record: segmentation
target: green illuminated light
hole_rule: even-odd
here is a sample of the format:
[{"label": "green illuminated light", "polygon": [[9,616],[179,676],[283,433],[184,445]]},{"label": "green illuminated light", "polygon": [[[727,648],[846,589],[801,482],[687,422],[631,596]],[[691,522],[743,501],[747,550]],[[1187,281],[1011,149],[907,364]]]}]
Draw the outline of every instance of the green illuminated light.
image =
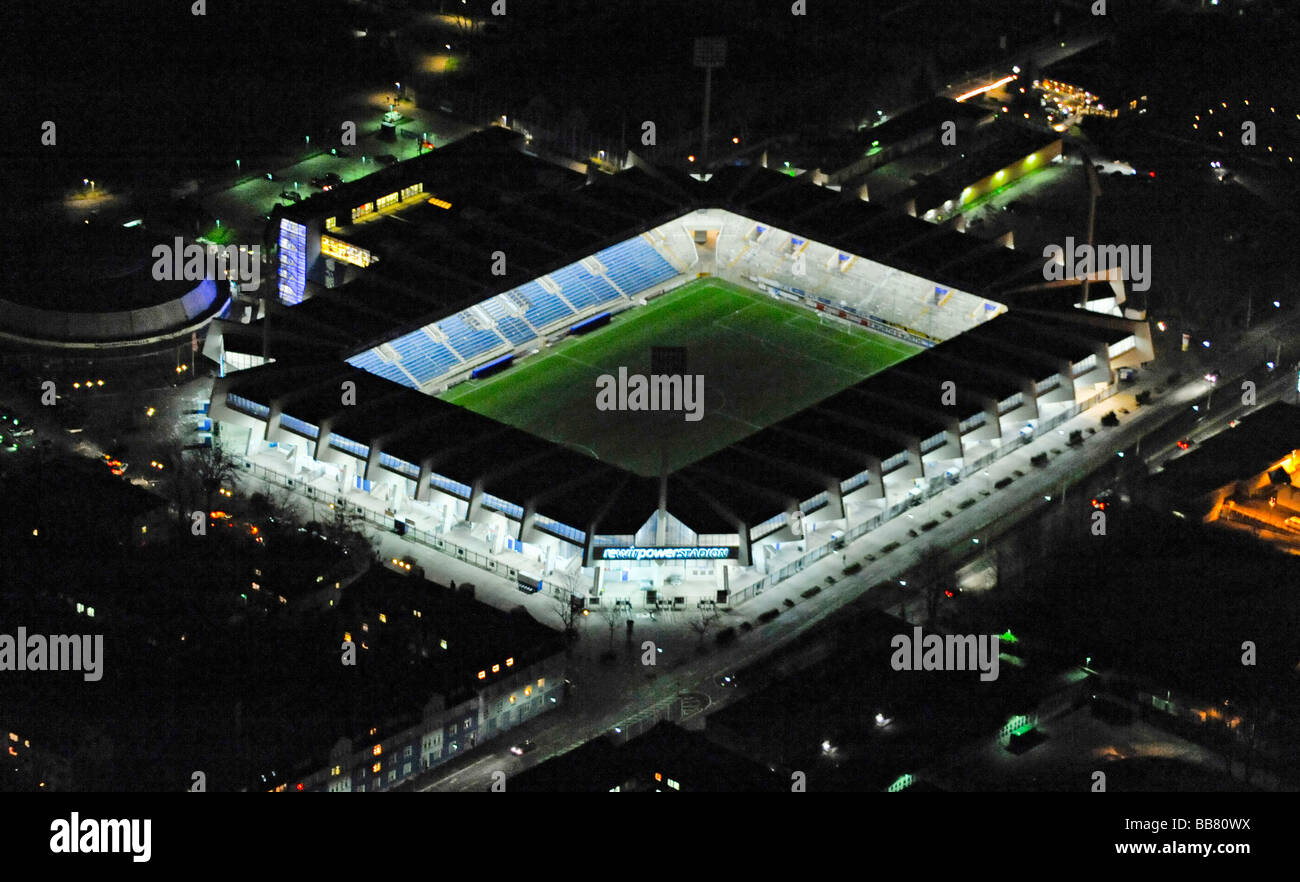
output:
[{"label": "green illuminated light", "polygon": [[1019,642],[1017,637],[1013,634],[1009,628],[1002,634],[999,635],[999,639],[1010,643],[1015,643]]}]

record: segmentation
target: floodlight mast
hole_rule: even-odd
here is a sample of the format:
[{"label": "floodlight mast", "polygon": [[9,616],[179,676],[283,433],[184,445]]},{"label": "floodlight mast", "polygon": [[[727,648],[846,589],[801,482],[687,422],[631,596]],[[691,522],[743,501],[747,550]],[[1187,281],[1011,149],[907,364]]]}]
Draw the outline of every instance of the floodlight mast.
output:
[{"label": "floodlight mast", "polygon": [[707,170],[709,158],[709,130],[711,95],[711,74],[713,69],[723,67],[725,63],[726,51],[726,38],[696,38],[694,46],[694,65],[705,69],[706,73],[703,105],[702,126],[701,168]]}]

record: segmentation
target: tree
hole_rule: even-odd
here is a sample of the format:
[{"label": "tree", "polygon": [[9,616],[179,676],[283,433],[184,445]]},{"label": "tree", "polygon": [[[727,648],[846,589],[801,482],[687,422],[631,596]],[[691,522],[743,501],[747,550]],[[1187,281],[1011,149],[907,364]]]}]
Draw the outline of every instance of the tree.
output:
[{"label": "tree", "polygon": [[332,516],[327,526],[330,539],[338,543],[347,554],[369,558],[374,554],[374,547],[364,528],[365,522],[362,516],[348,509],[347,504],[335,504],[330,505]]},{"label": "tree", "polygon": [[216,438],[210,446],[191,446],[188,450],[186,460],[203,491],[206,510],[211,512],[216,493],[223,488],[233,488],[240,470],[240,464],[227,454]]},{"label": "tree", "polygon": [[698,635],[698,642],[697,647],[702,648],[706,635],[718,621],[720,614],[715,610],[702,610],[698,618],[693,620],[689,623],[690,629]]},{"label": "tree", "polygon": [[191,513],[196,507],[201,496],[202,488],[195,472],[190,466],[184,443],[178,435],[171,435],[165,439],[157,456],[157,460],[162,466],[158,488],[175,510],[179,535],[183,536],[188,534]]},{"label": "tree", "polygon": [[620,606],[616,603],[612,603],[608,605],[601,605],[600,614],[604,619],[608,628],[609,638],[608,651],[611,655],[614,651],[614,639],[616,631],[619,626],[624,620],[624,614]]},{"label": "tree", "polygon": [[578,625],[585,611],[585,603],[578,591],[578,572],[569,570],[556,570],[554,580],[561,586],[560,594],[554,600],[554,607],[562,622],[566,639],[570,645],[578,638]]}]

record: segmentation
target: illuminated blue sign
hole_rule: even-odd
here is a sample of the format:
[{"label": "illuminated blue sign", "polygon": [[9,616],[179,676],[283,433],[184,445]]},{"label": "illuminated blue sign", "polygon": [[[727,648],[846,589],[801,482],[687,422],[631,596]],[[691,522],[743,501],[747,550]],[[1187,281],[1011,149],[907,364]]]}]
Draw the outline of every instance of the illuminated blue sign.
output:
[{"label": "illuminated blue sign", "polygon": [[711,547],[603,547],[594,550],[596,559],[630,561],[657,560],[729,559],[737,556],[737,548],[733,546]]}]

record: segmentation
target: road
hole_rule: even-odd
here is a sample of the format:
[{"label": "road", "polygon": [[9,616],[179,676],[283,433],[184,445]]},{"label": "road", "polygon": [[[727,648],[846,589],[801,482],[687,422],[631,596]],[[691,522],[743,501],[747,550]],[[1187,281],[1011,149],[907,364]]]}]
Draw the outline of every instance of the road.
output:
[{"label": "road", "polygon": [[[1028,464],[1029,457],[1063,442],[1057,433],[1048,433],[990,466],[990,482],[1019,465],[1022,476],[915,539],[902,535],[900,547],[868,564],[856,576],[842,577],[840,555],[830,555],[746,606],[747,619],[789,597],[796,603],[769,624],[757,624],[725,649],[708,644],[706,653],[696,654],[693,639],[669,641],[654,670],[636,670],[637,660],[630,652],[614,669],[576,660],[573,677],[579,681],[570,705],[533,720],[489,746],[491,752],[459,766],[433,769],[416,786],[421,790],[487,790],[492,771],[517,772],[627,725],[629,721],[671,706],[681,693],[702,693],[713,700],[706,713],[717,709],[753,683],[723,694],[715,678],[750,666],[807,636],[808,632],[856,601],[886,609],[899,603],[900,592],[876,587],[907,575],[927,547],[974,550],[1055,502],[1062,490],[1113,461],[1120,452],[1140,453],[1155,467],[1190,427],[1199,437],[1222,428],[1254,408],[1241,404],[1241,380],[1248,377],[1257,383],[1257,408],[1281,397],[1295,374],[1289,367],[1300,353],[1294,340],[1300,315],[1281,317],[1244,333],[1231,355],[1224,354],[1215,363],[1221,375],[1214,392],[1220,404],[1202,421],[1192,405],[1202,406],[1212,387],[1200,376],[1205,369],[1189,365],[1195,357],[1176,353],[1139,375],[1139,381],[1119,395],[1070,420],[1056,431],[1096,428],[1080,447],[1055,455],[1044,468]],[[849,546],[848,555],[856,559],[867,549],[876,549],[907,528],[907,518],[899,517]],[[1184,379],[1141,408],[1132,403],[1131,395],[1160,386],[1176,363]],[[509,744],[531,737],[540,747],[520,759],[508,754]],[[782,667],[803,667],[815,660],[819,649],[812,643]],[[1112,409],[1130,410],[1115,428],[1098,428],[1098,417]],[[837,581],[809,600],[798,595],[808,585],[823,585],[828,575]],[[1262,367],[1265,349],[1283,359],[1273,374]],[[959,484],[959,493],[970,493],[973,488]]]}]

